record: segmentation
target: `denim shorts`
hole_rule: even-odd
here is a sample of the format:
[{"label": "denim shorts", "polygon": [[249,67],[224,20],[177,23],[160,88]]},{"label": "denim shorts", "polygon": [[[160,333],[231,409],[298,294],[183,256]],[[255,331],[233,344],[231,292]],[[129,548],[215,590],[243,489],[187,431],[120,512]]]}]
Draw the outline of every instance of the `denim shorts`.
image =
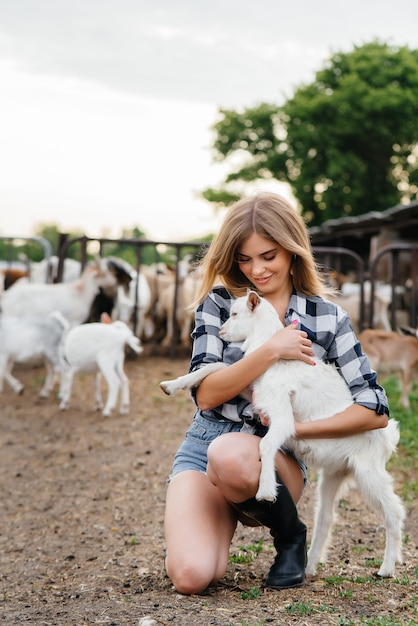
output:
[{"label": "denim shorts", "polygon": [[[184,471],[193,470],[206,473],[207,463],[207,452],[209,444],[216,438],[224,433],[245,431],[242,423],[227,421],[221,421],[207,418],[197,412],[192,423],[186,432],[186,436],[175,455],[172,470],[167,482],[174,478],[178,474]],[[306,484],[307,480],[307,469],[304,463],[295,457],[292,451],[284,449],[285,453],[295,458],[300,467]],[[260,423],[258,428],[256,427],[254,434],[258,436],[262,436],[268,431]]]}]

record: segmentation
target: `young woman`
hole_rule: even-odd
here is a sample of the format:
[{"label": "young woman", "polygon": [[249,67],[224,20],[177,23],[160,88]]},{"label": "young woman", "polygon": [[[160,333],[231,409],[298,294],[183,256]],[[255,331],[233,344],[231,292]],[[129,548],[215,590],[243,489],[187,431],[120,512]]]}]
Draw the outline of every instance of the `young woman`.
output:
[{"label": "young woman", "polygon": [[[270,529],[277,553],[266,579],[266,586],[276,589],[300,586],[304,583],[306,560],[306,525],[299,519],[295,503],[301,498],[306,478],[306,466],[286,449],[277,450],[276,467],[280,488],[275,503],[255,501],[260,471],[259,438],[266,433],[266,417],[254,414],[251,403],[243,397],[253,381],[278,359],[297,359],[313,365],[313,356],[335,363],[352,392],[354,404],[340,414],[310,423],[295,423],[296,437],[303,439],[341,437],[387,426],[389,411],[386,396],[362,351],[345,312],[325,299],[326,289],[314,261],[306,228],[302,218],[284,198],[270,193],[260,193],[237,202],[229,209],[223,224],[202,262],[202,280],[195,317],[194,341],[190,372],[209,362],[222,361],[230,366],[206,377],[193,394],[197,409],[185,439],[176,453],[166,498],[165,531],[167,548],[166,570],[178,592],[185,594],[199,593],[222,578],[227,566],[230,545],[238,520],[249,525],[264,525]],[[285,326],[261,347],[244,357],[239,345],[223,343],[217,332],[228,317],[232,300],[245,294],[248,288],[254,289],[272,303]]]}]

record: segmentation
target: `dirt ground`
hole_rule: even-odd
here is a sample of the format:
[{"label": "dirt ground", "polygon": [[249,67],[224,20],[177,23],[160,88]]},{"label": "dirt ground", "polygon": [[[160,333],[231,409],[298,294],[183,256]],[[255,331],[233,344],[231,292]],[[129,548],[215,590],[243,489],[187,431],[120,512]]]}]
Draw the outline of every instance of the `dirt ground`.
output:
[{"label": "dirt ground", "polygon": [[[409,502],[405,528],[404,565],[398,567],[396,578],[380,581],[374,577],[385,546],[381,521],[368,511],[354,489],[338,507],[329,560],[322,570],[302,588],[278,592],[263,588],[263,578],[273,558],[272,542],[267,530],[238,527],[231,549],[231,561],[222,583],[201,596],[184,597],[176,592],[165,574],[163,520],[166,484],[174,453],[193,415],[193,406],[186,392],[169,399],[159,390],[158,381],[186,372],[188,356],[173,358],[145,355],[126,361],[126,371],[131,382],[131,415],[105,418],[93,410],[92,378],[77,378],[69,412],[60,413],[56,396],[43,401],[37,397],[43,377],[43,368],[15,368],[14,372],[27,385],[24,394],[16,397],[7,387],[1,396],[0,469],[1,476],[0,531],[0,622],[9,626],[28,622],[41,626],[59,625],[72,626],[103,624],[113,626],[163,624],[187,625],[257,626],[263,624],[365,624],[416,624],[418,620],[418,574],[416,504]],[[300,504],[300,512],[311,535],[315,488],[314,476]],[[397,490],[401,494],[402,484],[408,477],[393,473]]]}]

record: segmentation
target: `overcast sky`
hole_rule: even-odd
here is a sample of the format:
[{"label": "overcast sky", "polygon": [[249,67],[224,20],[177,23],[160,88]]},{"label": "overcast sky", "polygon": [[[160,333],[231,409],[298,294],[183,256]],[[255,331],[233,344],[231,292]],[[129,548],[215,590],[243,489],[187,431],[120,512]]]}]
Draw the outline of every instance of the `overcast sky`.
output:
[{"label": "overcast sky", "polygon": [[28,236],[38,223],[56,223],[64,231],[78,229],[93,237],[105,234],[119,236],[123,228],[138,226],[151,238],[172,241],[193,238],[213,231],[217,224],[212,207],[197,197],[200,190],[221,181],[224,169],[213,163],[210,145],[213,138],[210,131],[220,107],[243,108],[265,101],[280,104],[302,83],[310,82],[332,52],[350,50],[374,39],[393,44],[418,48],[418,0],[349,1],[303,0],[288,2],[277,0],[69,0],[0,0],[0,234]]}]

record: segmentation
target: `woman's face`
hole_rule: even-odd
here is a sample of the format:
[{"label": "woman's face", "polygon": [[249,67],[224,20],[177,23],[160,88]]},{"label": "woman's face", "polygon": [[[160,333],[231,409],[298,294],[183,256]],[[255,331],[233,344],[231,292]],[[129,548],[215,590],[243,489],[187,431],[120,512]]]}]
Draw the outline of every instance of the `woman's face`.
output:
[{"label": "woman's face", "polygon": [[292,254],[281,247],[280,245],[269,240],[256,233],[252,233],[240,246],[237,252],[237,261],[241,271],[260,293],[265,294],[272,294],[279,291],[285,287],[288,288],[291,284],[290,268],[292,259]]}]

